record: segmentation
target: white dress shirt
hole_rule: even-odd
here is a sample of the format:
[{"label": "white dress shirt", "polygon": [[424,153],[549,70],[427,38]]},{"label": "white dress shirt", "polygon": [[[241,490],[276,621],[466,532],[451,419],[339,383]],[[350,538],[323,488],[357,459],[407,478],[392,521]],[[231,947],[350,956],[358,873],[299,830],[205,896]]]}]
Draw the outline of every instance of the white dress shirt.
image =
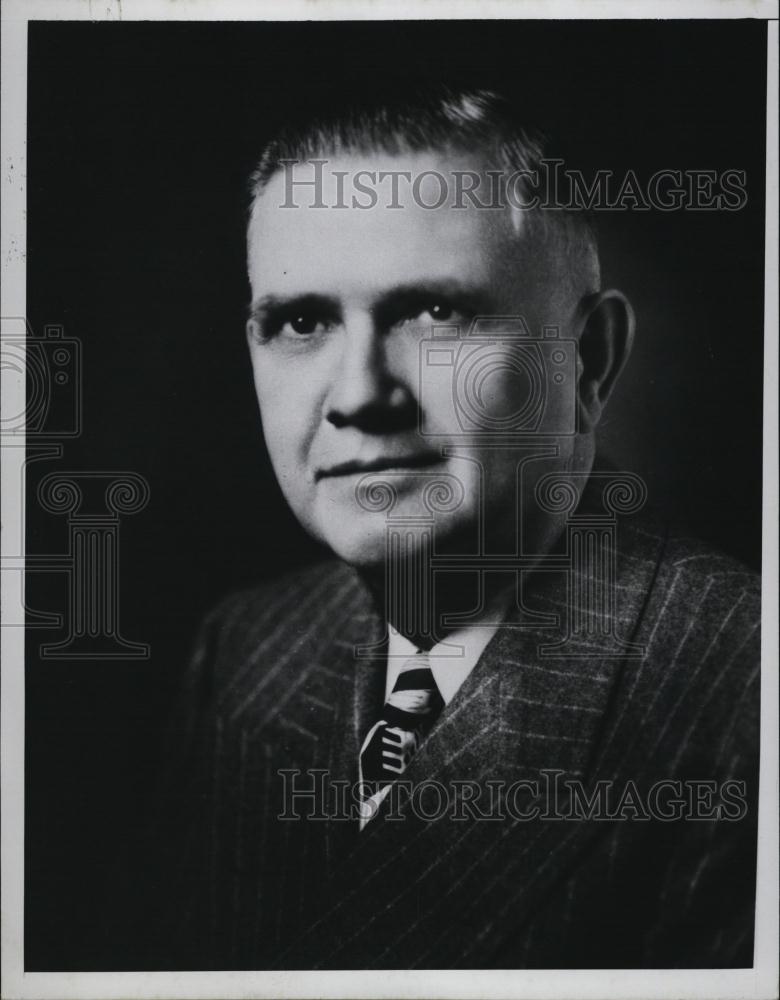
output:
[{"label": "white dress shirt", "polygon": [[[470,626],[452,633],[443,641],[433,646],[428,653],[430,667],[445,705],[449,704],[478,661],[482,653],[499,627],[494,624],[483,626]],[[389,625],[388,658],[385,691],[385,703],[391,693],[404,664],[420,651],[417,647]]]}]

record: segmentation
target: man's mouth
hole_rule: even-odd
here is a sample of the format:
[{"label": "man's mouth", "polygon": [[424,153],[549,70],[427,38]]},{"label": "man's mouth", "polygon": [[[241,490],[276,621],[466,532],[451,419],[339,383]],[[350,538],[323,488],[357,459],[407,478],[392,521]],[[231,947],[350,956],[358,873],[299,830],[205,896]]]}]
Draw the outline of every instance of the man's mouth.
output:
[{"label": "man's mouth", "polygon": [[340,477],[386,471],[405,471],[410,469],[430,467],[443,461],[439,452],[427,451],[393,456],[381,456],[371,459],[355,459],[336,464],[317,470],[315,479]]}]

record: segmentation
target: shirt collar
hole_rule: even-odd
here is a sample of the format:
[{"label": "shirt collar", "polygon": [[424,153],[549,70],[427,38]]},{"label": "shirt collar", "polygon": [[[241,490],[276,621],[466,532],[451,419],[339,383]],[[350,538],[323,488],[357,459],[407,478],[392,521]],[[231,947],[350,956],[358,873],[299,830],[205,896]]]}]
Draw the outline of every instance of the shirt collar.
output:
[{"label": "shirt collar", "polygon": [[[497,631],[498,624],[481,626],[469,626],[449,634],[445,640],[433,646],[428,654],[430,667],[445,704],[449,704],[478,661],[484,650]],[[386,675],[385,702],[393,689],[399,673],[408,659],[420,652],[419,648],[389,625],[388,661]]]}]

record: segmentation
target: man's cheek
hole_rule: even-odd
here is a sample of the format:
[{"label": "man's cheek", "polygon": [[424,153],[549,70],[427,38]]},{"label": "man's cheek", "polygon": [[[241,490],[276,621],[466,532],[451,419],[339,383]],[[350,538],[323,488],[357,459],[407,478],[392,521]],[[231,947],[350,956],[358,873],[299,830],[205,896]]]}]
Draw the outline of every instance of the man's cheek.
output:
[{"label": "man's cheek", "polygon": [[297,474],[303,473],[300,451],[300,442],[303,435],[296,426],[295,419],[292,413],[287,414],[275,412],[263,417],[263,425],[267,449],[278,475],[289,479]]}]

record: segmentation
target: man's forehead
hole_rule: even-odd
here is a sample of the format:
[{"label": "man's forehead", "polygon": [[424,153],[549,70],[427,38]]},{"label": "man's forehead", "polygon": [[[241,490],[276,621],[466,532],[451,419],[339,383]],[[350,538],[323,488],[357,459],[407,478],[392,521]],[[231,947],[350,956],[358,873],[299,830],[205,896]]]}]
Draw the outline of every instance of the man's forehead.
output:
[{"label": "man's forehead", "polygon": [[455,205],[456,185],[477,182],[457,178],[467,172],[489,184],[488,166],[480,155],[428,151],[393,155],[380,152],[323,157],[324,163],[306,162],[285,167],[272,176],[253,208],[249,229],[249,270],[251,282],[281,286],[272,290],[286,293],[302,282],[352,279],[357,287],[381,281],[402,283],[423,275],[433,279],[466,276],[473,281],[488,280],[507,257],[507,241],[512,239],[515,259],[521,251],[506,208],[484,208],[465,197]]}]

